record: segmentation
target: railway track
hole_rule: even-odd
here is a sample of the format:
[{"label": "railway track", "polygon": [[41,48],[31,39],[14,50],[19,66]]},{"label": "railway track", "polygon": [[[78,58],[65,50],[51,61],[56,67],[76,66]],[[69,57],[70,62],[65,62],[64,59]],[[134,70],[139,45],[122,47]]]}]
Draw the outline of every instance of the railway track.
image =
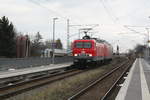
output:
[{"label": "railway track", "polygon": [[[127,66],[121,74],[113,84],[105,94],[101,99],[102,100],[107,100],[108,98],[112,98],[108,100],[111,100],[116,98],[112,96],[115,96],[113,95],[117,96],[115,95],[116,87],[118,87],[120,83],[118,83],[122,81],[123,79],[123,81],[126,80],[122,77],[127,76],[127,72],[128,72],[132,64],[132,62],[131,62],[127,64]],[[113,94],[113,92],[114,92],[114,93]]]},{"label": "railway track", "polygon": [[31,79],[18,82],[14,84],[2,87],[0,87],[0,100],[2,100],[13,96],[27,91],[31,90],[35,88],[37,88],[41,86],[55,82],[59,80],[67,78],[80,73],[87,71],[88,70],[82,70],[74,69],[70,69],[72,70],[68,70],[63,72],[51,74],[49,74],[45,76],[38,77]]},{"label": "railway track", "polygon": [[[48,69],[43,71],[42,69],[42,71],[32,72],[26,73],[28,71],[24,70],[22,71],[19,70],[17,71],[23,74],[13,75],[16,73],[13,72],[11,77],[9,74],[8,76],[9,72],[7,72],[8,74],[5,74],[4,75],[2,74],[4,76],[5,75],[6,75],[6,77],[1,77],[0,80],[0,88],[10,85],[19,83],[19,82],[28,80],[44,76],[51,74],[51,75],[56,73],[60,73],[69,70],[67,69],[72,69],[72,67],[70,66],[66,66],[68,67],[60,68],[52,69]],[[30,69],[33,70],[35,69]],[[41,68],[43,68],[42,66]],[[31,70],[27,70],[29,71]],[[26,71],[25,73],[24,71],[25,71]]]},{"label": "railway track", "polygon": [[99,99],[103,100],[107,100],[106,99],[112,92],[114,88],[117,84],[118,82],[123,76],[130,67],[132,63],[132,61],[128,61],[126,62],[125,62],[119,65],[113,69],[109,72],[105,73],[102,77],[100,77],[89,85],[69,98],[67,99],[70,100],[101,100]]},{"label": "railway track", "polygon": [[[16,81],[12,84],[1,87],[0,88],[0,100],[1,100],[14,96],[18,94],[20,94],[33,89],[36,88],[43,86],[47,84],[49,84],[57,81],[62,80],[69,77],[74,76],[78,74],[83,73],[89,70],[92,70],[90,69],[83,70],[73,69],[68,69],[70,70],[66,70],[58,72],[57,72],[46,74],[44,73],[38,76],[39,75],[34,76],[34,75],[26,79],[27,80]],[[112,66],[115,65],[117,64],[112,64]],[[97,68],[96,66],[94,69]]]}]

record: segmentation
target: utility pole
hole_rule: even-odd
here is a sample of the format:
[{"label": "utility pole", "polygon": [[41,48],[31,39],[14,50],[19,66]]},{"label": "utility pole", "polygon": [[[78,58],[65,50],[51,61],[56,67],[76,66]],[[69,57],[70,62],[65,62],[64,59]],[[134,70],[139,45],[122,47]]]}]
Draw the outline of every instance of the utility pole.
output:
[{"label": "utility pole", "polygon": [[119,46],[117,44],[117,48],[116,55],[119,55]]},{"label": "utility pole", "polygon": [[148,43],[149,41],[149,28],[146,28],[148,37]]},{"label": "utility pole", "polygon": [[149,58],[149,28],[146,28],[148,37],[147,44],[147,55]]},{"label": "utility pole", "polygon": [[52,57],[52,61],[53,65],[55,63],[54,59],[55,61],[55,54],[54,56],[55,50],[55,21],[59,18],[53,18],[53,37],[52,50],[53,54]]},{"label": "utility pole", "polygon": [[70,43],[69,39],[70,35],[69,37],[69,28],[70,24],[69,26],[70,22],[69,24],[69,19],[67,19],[67,52],[69,52],[69,41]]},{"label": "utility pole", "polygon": [[80,38],[80,28],[79,30],[79,40]]}]

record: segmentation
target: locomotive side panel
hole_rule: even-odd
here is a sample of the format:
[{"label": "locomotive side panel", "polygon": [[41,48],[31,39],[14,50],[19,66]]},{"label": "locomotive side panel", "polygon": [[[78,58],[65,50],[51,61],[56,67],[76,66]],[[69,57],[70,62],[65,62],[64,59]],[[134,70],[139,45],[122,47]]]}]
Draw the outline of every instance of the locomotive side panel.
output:
[{"label": "locomotive side panel", "polygon": [[97,60],[97,61],[105,59],[104,58],[104,45],[100,43],[95,43],[97,44],[96,47],[96,54],[98,55],[96,55],[98,59]]},{"label": "locomotive side panel", "polygon": [[112,59],[113,50],[111,46],[112,45],[106,44],[105,45],[104,49],[105,47],[104,51],[105,50],[104,56],[105,54],[105,59],[107,60]]}]

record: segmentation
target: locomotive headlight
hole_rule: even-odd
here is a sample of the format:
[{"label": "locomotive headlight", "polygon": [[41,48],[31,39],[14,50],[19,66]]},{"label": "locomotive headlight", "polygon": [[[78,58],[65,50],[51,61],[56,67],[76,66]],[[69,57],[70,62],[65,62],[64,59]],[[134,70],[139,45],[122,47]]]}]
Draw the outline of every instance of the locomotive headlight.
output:
[{"label": "locomotive headlight", "polygon": [[90,58],[92,55],[93,54],[89,54]]},{"label": "locomotive headlight", "polygon": [[74,54],[74,56],[77,56],[77,54]]}]

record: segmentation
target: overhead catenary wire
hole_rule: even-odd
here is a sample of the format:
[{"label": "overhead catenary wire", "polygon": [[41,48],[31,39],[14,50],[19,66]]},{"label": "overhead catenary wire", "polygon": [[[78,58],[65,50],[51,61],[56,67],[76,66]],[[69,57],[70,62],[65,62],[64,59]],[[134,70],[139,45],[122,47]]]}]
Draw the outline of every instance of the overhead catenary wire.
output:
[{"label": "overhead catenary wire", "polygon": [[[105,0],[99,0],[103,7],[105,11],[108,15],[114,24],[119,25],[125,29],[130,31],[131,33],[132,31],[135,35],[135,33],[139,35],[146,35],[136,30],[132,29],[132,28],[125,25],[122,25],[120,22],[118,17],[113,13],[112,9],[111,7],[111,11],[108,9],[104,1]],[[129,33],[129,32],[125,32],[127,33]],[[120,32],[123,33],[124,33],[124,32]]]},{"label": "overhead catenary wire", "polygon": [[[27,0],[30,2],[36,5],[41,7],[42,8],[46,9],[48,11],[53,13],[58,16],[59,19],[59,17],[64,19],[67,20],[70,19],[70,18],[61,14],[56,11],[55,11],[52,9],[48,8],[40,3],[34,0]],[[78,25],[72,24],[68,25],[71,26],[84,26],[82,25],[80,25],[76,24]],[[71,19],[71,21],[74,23],[76,23],[75,20]],[[90,24],[90,25],[94,25],[92,26],[96,27],[94,26],[98,24]],[[89,25],[88,23],[88,25],[84,25],[85,26],[89,26]],[[80,21],[81,23],[81,20]],[[69,21],[70,21],[70,20],[69,20]]]},{"label": "overhead catenary wire", "polygon": [[142,34],[142,33],[132,29],[126,26],[127,25],[122,25],[119,21],[118,19],[117,21],[118,17],[116,17],[116,16],[113,12],[108,9],[104,1],[105,0],[99,0],[103,7],[106,12],[111,19],[114,23],[114,24],[118,24],[124,28],[135,33],[139,33]]},{"label": "overhead catenary wire", "polygon": [[[40,7],[45,9],[50,12],[54,14],[59,18],[61,18],[67,20],[67,48],[69,48],[69,32],[70,22],[68,17],[61,14],[56,11],[53,10],[49,8],[34,0],[27,0],[30,2]],[[72,21],[73,23],[73,20]]]},{"label": "overhead catenary wire", "polygon": [[[27,0],[32,3],[45,9],[48,10],[48,11],[53,13],[59,17],[67,20],[70,18],[61,14],[56,11],[52,10],[53,9],[48,8],[40,3],[34,0]],[[73,24],[75,25],[70,24],[69,26],[94,26],[91,28],[94,28],[100,24],[93,24],[81,25],[77,25]],[[74,22],[76,21],[72,20],[70,21]],[[69,23],[70,23],[70,22],[69,21]]]},{"label": "overhead catenary wire", "polygon": [[[128,27],[129,26],[124,25],[124,27],[125,27],[129,30],[135,33],[137,33],[141,35],[142,35],[142,33],[137,31],[133,29]],[[145,33],[144,32],[144,34],[145,34]]]},{"label": "overhead catenary wire", "polygon": [[42,8],[46,9],[48,11],[53,13],[59,17],[66,19],[67,19],[67,18],[63,16],[59,13],[53,10],[48,8],[36,1],[32,0],[27,0],[30,2],[36,5],[41,7]]},{"label": "overhead catenary wire", "polygon": [[[106,12],[113,22],[114,24],[118,24],[129,30],[130,31],[137,33],[141,33],[140,32],[133,30],[132,29],[125,26],[126,25],[121,25],[122,24],[118,23],[120,21],[116,20],[119,18],[115,16],[117,15],[113,15],[115,14],[113,12],[109,10],[104,1],[105,0],[99,0],[101,3]],[[33,2],[32,3],[45,9],[48,10],[48,11],[53,13],[59,17],[63,18],[64,19],[69,19],[67,17],[51,9],[46,7],[40,3],[34,0],[28,0],[29,2]]]},{"label": "overhead catenary wire", "polygon": [[106,6],[103,0],[99,0],[97,1],[101,1],[100,2],[102,5],[104,9],[110,18],[113,22],[114,23],[116,24],[116,21],[115,21],[113,16],[112,16],[111,12]]},{"label": "overhead catenary wire", "polygon": [[[58,12],[45,6],[37,1],[33,0],[27,0],[30,2],[40,7],[45,9],[51,13],[55,14],[58,18],[62,18],[66,20],[71,18],[68,17],[70,16],[66,16],[62,14],[61,14]],[[76,21],[72,19],[70,20],[74,23],[78,22],[77,21],[76,19]],[[80,21],[81,23],[81,20]]]}]

